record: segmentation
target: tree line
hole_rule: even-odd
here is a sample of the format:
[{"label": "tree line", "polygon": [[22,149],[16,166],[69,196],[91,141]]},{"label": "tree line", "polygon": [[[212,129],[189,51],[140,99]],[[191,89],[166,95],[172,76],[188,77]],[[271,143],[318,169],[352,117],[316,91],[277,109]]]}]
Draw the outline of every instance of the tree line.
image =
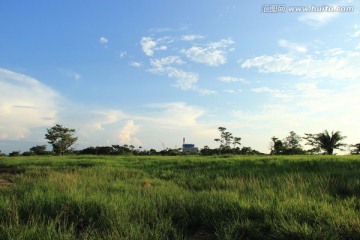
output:
[{"label": "tree line", "polygon": [[[71,129],[58,124],[48,129],[45,138],[52,147],[52,151],[48,151],[46,145],[39,145],[32,147],[27,151],[21,154],[20,151],[12,151],[9,156],[53,155],[76,154],[99,155],[179,155],[183,154],[182,148],[177,148],[173,149],[169,148],[159,151],[152,149],[148,150],[144,149],[140,146],[137,148],[132,145],[119,145],[88,147],[81,150],[76,150],[70,147],[79,139],[75,135],[75,129]],[[335,150],[345,150],[344,147],[349,146],[351,154],[360,154],[360,143],[351,145],[347,145],[342,141],[347,137],[337,130],[330,133],[326,130],[323,132],[315,134],[305,133],[304,137],[299,136],[292,130],[285,139],[280,139],[275,136],[271,138],[270,147],[270,155],[292,155],[315,154],[325,154],[332,155]],[[226,154],[247,155],[258,155],[265,154],[248,147],[241,147],[241,137],[235,136],[224,127],[218,127],[220,137],[213,140],[219,144],[219,147],[212,149],[206,145],[200,150],[199,154],[207,156],[212,155]],[[301,142],[305,140],[305,145],[311,146],[306,151]],[[0,156],[5,154],[0,152]]]}]

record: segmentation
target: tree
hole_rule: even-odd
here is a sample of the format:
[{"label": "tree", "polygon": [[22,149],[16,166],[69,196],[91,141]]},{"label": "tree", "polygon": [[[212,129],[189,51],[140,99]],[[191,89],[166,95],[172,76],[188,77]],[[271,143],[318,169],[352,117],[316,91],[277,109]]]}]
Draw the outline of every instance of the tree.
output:
[{"label": "tree", "polygon": [[327,154],[332,155],[334,150],[335,149],[344,150],[340,147],[346,146],[346,144],[341,142],[342,140],[346,138],[346,136],[342,136],[340,131],[336,131],[336,132],[332,131],[330,135],[326,129],[323,133],[313,134],[304,134],[307,136],[303,138],[308,141],[307,145],[311,145],[312,146],[316,149],[317,148],[322,150],[326,152]]},{"label": "tree", "polygon": [[233,137],[233,142],[232,142],[234,150],[236,147],[236,145],[239,145],[240,148],[241,142],[240,144],[241,138],[242,137]]},{"label": "tree", "polygon": [[360,143],[356,144],[350,146],[354,149],[351,149],[351,154],[360,154]]},{"label": "tree", "polygon": [[53,150],[56,154],[63,155],[64,155],[65,151],[77,141],[78,137],[74,137],[73,135],[75,134],[75,129],[70,129],[63,126],[59,124],[56,124],[55,126],[49,129],[47,129],[47,133],[45,135],[45,139],[47,139],[49,144],[53,145]]},{"label": "tree", "polygon": [[279,155],[283,154],[283,144],[281,140],[280,140],[274,136],[270,139],[274,142],[272,142],[271,150],[270,154],[273,155]]},{"label": "tree", "polygon": [[302,154],[306,153],[305,152],[302,147],[300,143],[302,140],[302,138],[293,131],[291,131],[289,136],[288,136],[284,139],[283,140],[283,153],[287,155]]},{"label": "tree", "polygon": [[224,127],[219,127],[218,129],[220,132],[220,138],[214,139],[214,141],[216,141],[220,143],[219,150],[221,151],[225,149],[229,149],[231,141],[233,138],[232,134],[230,132],[226,132],[226,128]]},{"label": "tree", "polygon": [[29,152],[33,152],[36,155],[45,155],[46,153],[46,147],[47,149],[46,145],[37,145],[33,147],[32,146],[29,150],[31,151]]},{"label": "tree", "polygon": [[[220,153],[230,153],[235,151],[236,145],[241,145],[240,140],[241,142],[241,138],[239,137],[234,137],[232,133],[228,132],[225,127],[219,127],[218,129],[220,132],[220,138],[217,138],[213,140],[216,141],[220,143],[219,150]],[[234,148],[232,150],[230,144],[233,144]]]}]

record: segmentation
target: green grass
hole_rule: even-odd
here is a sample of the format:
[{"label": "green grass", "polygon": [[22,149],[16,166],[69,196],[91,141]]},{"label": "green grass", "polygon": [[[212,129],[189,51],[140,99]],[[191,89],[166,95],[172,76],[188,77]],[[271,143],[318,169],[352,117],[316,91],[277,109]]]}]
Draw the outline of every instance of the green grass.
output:
[{"label": "green grass", "polygon": [[[360,156],[229,156],[201,157],[197,156],[153,157],[125,156],[121,157],[81,156],[49,157],[0,157],[0,178],[9,181],[11,185],[0,185],[0,239],[252,239],[360,239]],[[145,180],[151,183],[150,187],[143,187]]]}]

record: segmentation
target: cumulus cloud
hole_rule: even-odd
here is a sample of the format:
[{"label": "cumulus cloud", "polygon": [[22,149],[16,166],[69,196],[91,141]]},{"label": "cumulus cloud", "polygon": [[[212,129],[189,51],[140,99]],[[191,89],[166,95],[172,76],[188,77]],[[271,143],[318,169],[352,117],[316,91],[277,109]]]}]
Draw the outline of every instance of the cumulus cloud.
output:
[{"label": "cumulus cloud", "polygon": [[33,128],[44,127],[54,124],[59,107],[58,106],[59,99],[60,97],[57,92],[35,79],[25,75],[4,69],[0,68],[0,140],[15,140],[22,139],[28,136]]},{"label": "cumulus cloud", "polygon": [[212,42],[203,46],[193,46],[187,49],[181,49],[183,50],[179,51],[192,61],[197,63],[201,63],[205,64],[209,66],[217,66],[225,64],[227,61],[226,54],[230,51],[229,46],[234,43],[234,41],[230,39],[223,39],[217,42]]},{"label": "cumulus cloud", "polygon": [[143,52],[148,56],[153,56],[154,52],[154,50],[153,50],[156,46],[156,42],[150,37],[143,37],[140,42]]},{"label": "cumulus cloud", "polygon": [[135,124],[134,120],[128,120],[121,130],[118,136],[118,141],[122,144],[129,144],[142,145],[140,140],[135,137],[134,135],[138,132],[140,128],[139,126]]}]

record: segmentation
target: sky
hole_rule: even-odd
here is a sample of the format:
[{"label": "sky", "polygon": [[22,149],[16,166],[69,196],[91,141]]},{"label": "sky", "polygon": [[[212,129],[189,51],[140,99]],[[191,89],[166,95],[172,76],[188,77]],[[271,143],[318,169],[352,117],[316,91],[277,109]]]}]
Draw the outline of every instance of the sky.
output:
[{"label": "sky", "polygon": [[283,139],[292,131],[298,134],[340,131],[347,137],[345,142],[351,144],[360,143],[360,2],[348,0],[334,1],[312,0],[292,1],[254,0],[249,1],[231,0],[181,0],[128,1],[112,0],[65,0],[59,1],[37,0],[0,0],[0,151],[7,153],[14,151],[27,151],[31,146],[48,144],[44,137],[47,129],[57,124],[76,129],[78,140],[74,147],[79,150],[91,146],[103,146],[128,144],[148,149],[180,148],[184,139],[200,148],[205,146],[218,147],[214,139],[219,137],[218,127],[224,127],[235,136],[242,138],[241,145],[268,153],[272,136]]}]

